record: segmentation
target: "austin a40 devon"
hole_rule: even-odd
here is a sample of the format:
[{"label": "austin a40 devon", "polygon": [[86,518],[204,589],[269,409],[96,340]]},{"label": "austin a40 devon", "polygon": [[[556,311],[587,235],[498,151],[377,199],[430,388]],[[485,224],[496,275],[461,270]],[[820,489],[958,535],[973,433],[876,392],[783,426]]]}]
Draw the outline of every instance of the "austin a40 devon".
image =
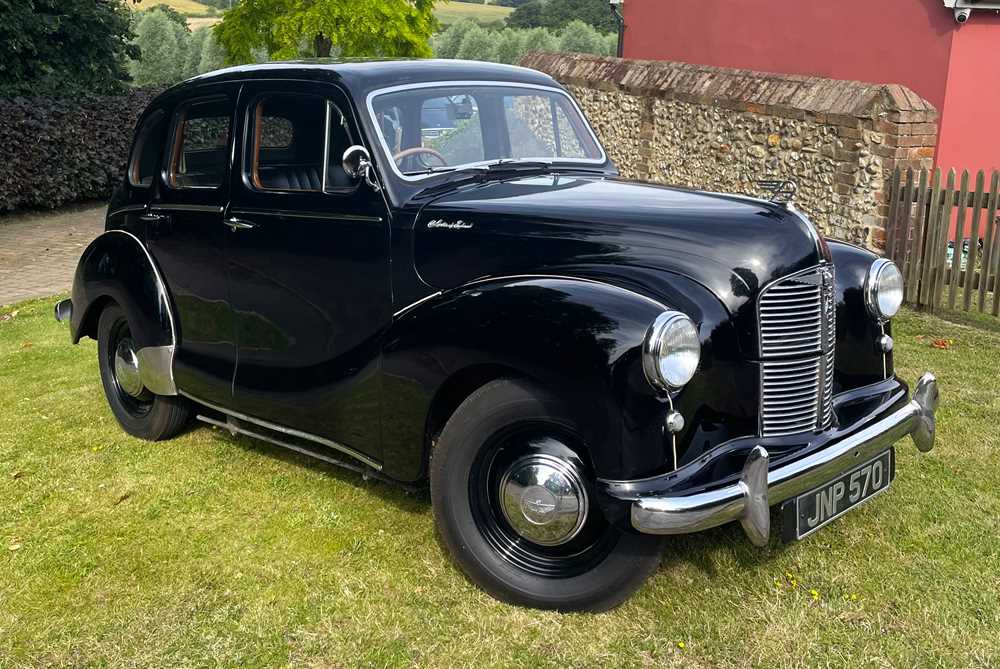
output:
[{"label": "austin a40 devon", "polygon": [[433,512],[444,544],[470,579],[497,598],[524,605],[569,610],[602,610],[626,600],[656,568],[665,538],[738,521],[754,545],[770,541],[772,506],[786,539],[799,539],[887,488],[895,475],[894,443],[909,434],[921,452],[933,447],[938,386],[928,373],[910,390],[895,374],[890,320],[903,300],[902,274],[893,263],[855,246],[825,239],[789,204],[623,181],[572,97],[551,77],[522,68],[456,61],[273,64],[229,69],[192,79],[159,95],[140,118],[126,176],[110,203],[106,228],[81,257],[70,299],[57,305],[57,318],[69,321],[74,342],[85,336],[97,339],[102,383],[112,411],[127,433],[153,441],[173,437],[194,418],[397,482],[429,483]]}]

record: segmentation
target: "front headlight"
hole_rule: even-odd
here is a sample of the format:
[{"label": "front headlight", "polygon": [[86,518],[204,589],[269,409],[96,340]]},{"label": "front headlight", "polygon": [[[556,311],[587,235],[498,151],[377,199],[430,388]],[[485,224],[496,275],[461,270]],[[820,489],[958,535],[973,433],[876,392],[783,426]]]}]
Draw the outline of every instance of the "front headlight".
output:
[{"label": "front headlight", "polygon": [[658,316],[648,331],[643,348],[643,369],[650,384],[664,392],[682,387],[693,377],[700,359],[700,342],[697,328],[691,319],[683,313],[672,311],[666,311]]},{"label": "front headlight", "polygon": [[881,258],[874,261],[871,265],[865,281],[865,297],[868,310],[876,320],[883,321],[887,320],[897,313],[903,301],[904,294],[903,277],[898,267],[888,259]]}]

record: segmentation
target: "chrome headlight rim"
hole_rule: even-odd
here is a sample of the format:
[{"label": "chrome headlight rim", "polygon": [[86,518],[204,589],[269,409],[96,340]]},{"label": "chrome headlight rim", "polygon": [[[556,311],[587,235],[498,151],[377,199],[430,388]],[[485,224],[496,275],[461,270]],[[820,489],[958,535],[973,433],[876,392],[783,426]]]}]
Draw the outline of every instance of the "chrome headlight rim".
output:
[{"label": "chrome headlight rim", "polygon": [[[865,279],[864,292],[866,306],[871,316],[880,323],[885,323],[897,314],[905,296],[905,289],[901,269],[892,261],[885,258],[878,258],[872,262]],[[887,271],[894,271],[899,275],[900,291],[900,301],[890,313],[886,313],[882,310],[879,299],[880,295],[881,283]]]},{"label": "chrome headlight rim", "polygon": [[[668,310],[660,314],[651,325],[644,340],[642,352],[642,363],[644,374],[651,386],[664,393],[678,390],[686,385],[693,377],[700,363],[701,345],[697,326],[690,317],[679,311]],[[661,363],[664,357],[670,356],[670,352],[663,354],[663,339],[675,328],[689,326],[693,336],[697,357],[689,372],[681,374],[681,377],[669,378],[664,374]]]}]

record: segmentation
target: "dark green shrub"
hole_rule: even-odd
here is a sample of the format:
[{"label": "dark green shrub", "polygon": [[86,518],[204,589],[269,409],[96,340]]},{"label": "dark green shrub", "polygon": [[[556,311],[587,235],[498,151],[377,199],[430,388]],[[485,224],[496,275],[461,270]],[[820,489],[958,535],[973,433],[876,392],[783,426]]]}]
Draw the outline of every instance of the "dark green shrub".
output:
[{"label": "dark green shrub", "polygon": [[116,96],[83,96],[76,98],[24,98],[0,99],[0,146],[5,147],[3,168],[0,172],[0,211],[10,211],[19,208],[54,208],[73,201],[106,198],[123,177],[134,126],[140,114],[157,93],[158,89],[132,89],[127,94]]}]

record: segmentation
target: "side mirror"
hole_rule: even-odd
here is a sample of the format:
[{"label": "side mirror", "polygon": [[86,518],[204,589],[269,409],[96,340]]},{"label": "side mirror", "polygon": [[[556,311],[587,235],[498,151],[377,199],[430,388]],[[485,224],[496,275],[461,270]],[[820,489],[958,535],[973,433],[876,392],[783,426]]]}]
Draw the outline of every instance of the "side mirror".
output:
[{"label": "side mirror", "polygon": [[346,149],[342,157],[342,166],[346,174],[353,179],[358,179],[363,178],[369,187],[376,191],[380,191],[380,186],[375,178],[374,167],[368,151],[363,146],[357,145],[353,145]]}]

